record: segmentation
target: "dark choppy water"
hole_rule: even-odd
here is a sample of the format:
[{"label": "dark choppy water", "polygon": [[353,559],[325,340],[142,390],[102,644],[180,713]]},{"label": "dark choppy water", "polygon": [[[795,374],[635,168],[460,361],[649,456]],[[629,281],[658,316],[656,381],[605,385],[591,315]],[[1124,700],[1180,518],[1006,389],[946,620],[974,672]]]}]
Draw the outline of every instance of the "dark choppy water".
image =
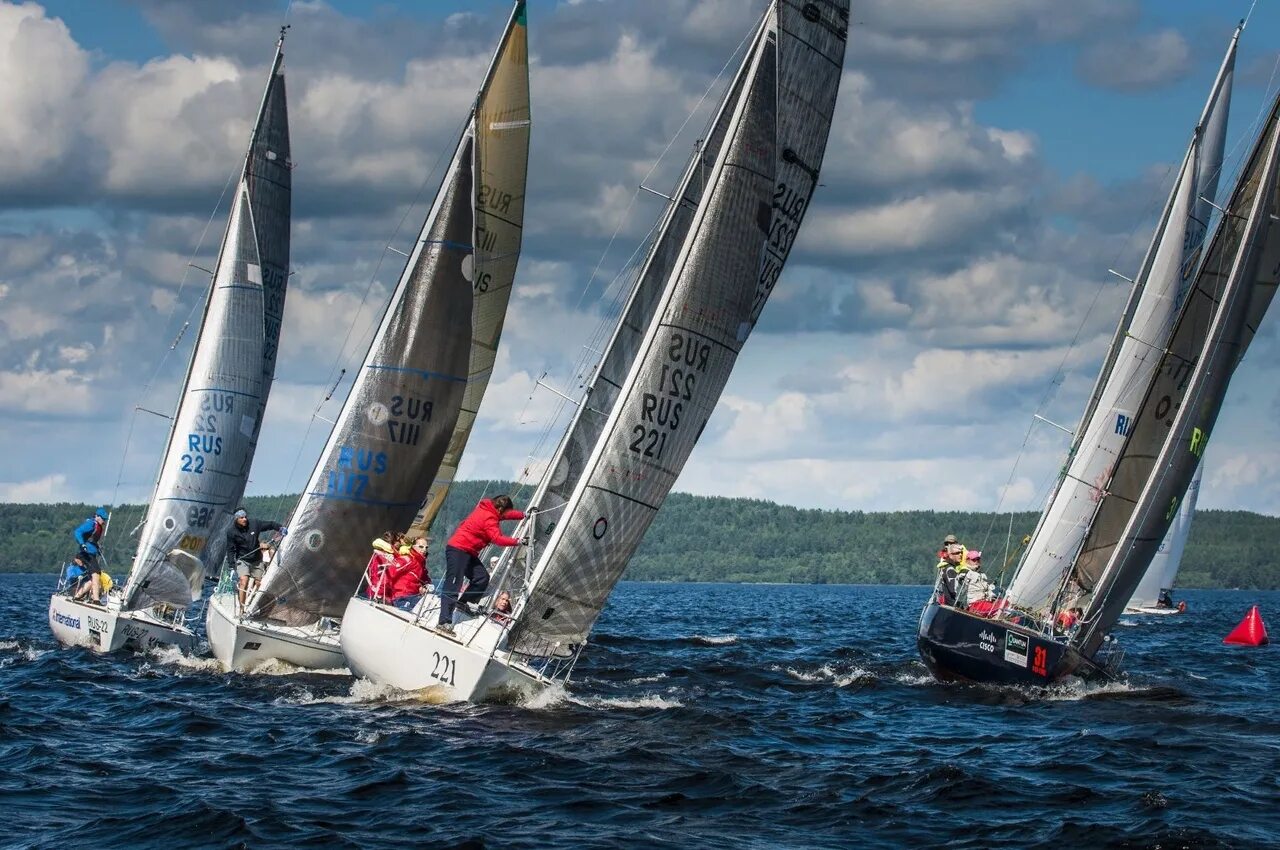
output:
[{"label": "dark choppy water", "polygon": [[1280,847],[1280,644],[1257,649],[1225,648],[1219,640],[1256,600],[1280,633],[1280,593],[1187,592],[1191,614],[1118,629],[1127,648],[1128,683],[1036,695],[933,683],[917,659],[912,638],[924,588],[624,584],[617,591],[569,693],[528,706],[431,705],[342,676],[285,671],[245,676],[220,674],[209,661],[166,655],[104,658],[56,648],[45,623],[49,576],[5,576],[0,612],[0,844],[37,847],[338,846],[613,847],[617,846],[812,847]]}]

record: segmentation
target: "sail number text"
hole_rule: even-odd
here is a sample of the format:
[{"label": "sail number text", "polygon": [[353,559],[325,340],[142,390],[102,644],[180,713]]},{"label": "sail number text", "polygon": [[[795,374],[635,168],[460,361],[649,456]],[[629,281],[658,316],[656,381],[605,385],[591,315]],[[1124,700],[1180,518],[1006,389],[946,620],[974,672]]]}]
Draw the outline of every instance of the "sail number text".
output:
[{"label": "sail number text", "polygon": [[181,471],[197,474],[204,474],[207,457],[221,455],[223,448],[223,438],[217,434],[220,416],[233,414],[235,405],[235,397],[228,393],[208,393],[201,399],[200,412],[195,416],[193,425],[194,433],[188,433],[184,453],[180,456]]},{"label": "sail number text", "polygon": [[667,349],[668,362],[662,364],[656,392],[646,392],[641,396],[640,422],[633,426],[628,449],[649,459],[660,460],[665,450],[668,434],[677,430],[680,426],[685,403],[692,400],[698,376],[707,369],[711,347],[709,343],[698,341],[681,332],[674,332]]},{"label": "sail number text", "polygon": [[784,182],[777,183],[772,201],[773,215],[771,220],[763,260],[750,315],[753,322],[758,318],[768,297],[776,284],[797,235],[806,211],[809,198]]}]

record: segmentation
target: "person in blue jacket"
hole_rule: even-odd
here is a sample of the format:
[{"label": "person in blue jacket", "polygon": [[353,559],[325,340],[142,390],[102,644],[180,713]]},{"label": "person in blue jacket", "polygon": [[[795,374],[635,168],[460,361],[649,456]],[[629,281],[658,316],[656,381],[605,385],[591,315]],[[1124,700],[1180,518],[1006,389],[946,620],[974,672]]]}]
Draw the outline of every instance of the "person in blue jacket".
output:
[{"label": "person in blue jacket", "polygon": [[79,549],[72,562],[79,567],[81,571],[75,595],[78,600],[90,594],[95,603],[100,603],[100,582],[98,576],[101,570],[98,560],[100,542],[105,532],[109,514],[105,507],[98,507],[95,513],[74,529],[73,534]]}]

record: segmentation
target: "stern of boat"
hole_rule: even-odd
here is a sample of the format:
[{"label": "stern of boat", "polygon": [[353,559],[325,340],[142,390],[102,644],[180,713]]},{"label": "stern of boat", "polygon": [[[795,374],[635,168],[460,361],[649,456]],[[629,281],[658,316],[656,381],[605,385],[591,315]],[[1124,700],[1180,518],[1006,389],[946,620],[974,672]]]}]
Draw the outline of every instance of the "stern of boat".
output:
[{"label": "stern of boat", "polygon": [[100,653],[114,652],[124,647],[126,635],[120,625],[118,608],[76,600],[61,594],[55,594],[51,597],[48,614],[50,628],[56,640],[62,645],[68,647],[84,647]]},{"label": "stern of boat", "polygon": [[473,617],[455,622],[452,637],[434,630],[439,601],[429,596],[416,614],[353,596],[345,610],[340,642],[352,674],[406,691],[441,690],[451,699],[472,701],[535,694],[551,683],[519,664],[513,664],[499,648],[505,636],[505,628],[489,617]]},{"label": "stern of boat", "polygon": [[984,618],[940,603],[933,597],[923,612],[919,626],[917,643],[922,659],[932,675],[942,681],[966,681],[986,684],[1044,686],[1073,674],[1085,676],[1100,671],[1069,646],[1010,620]]}]

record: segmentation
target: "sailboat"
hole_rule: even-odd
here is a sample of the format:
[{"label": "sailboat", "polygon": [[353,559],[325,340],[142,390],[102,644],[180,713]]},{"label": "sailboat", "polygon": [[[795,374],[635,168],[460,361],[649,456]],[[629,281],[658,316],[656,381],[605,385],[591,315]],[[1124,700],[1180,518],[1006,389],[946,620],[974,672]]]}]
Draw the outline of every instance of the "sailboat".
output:
[{"label": "sailboat", "polygon": [[214,656],[228,669],[244,671],[272,659],[315,670],[344,666],[339,636],[345,601],[357,587],[369,559],[371,542],[387,529],[398,530],[419,523],[426,529],[440,506],[466,444],[494,365],[521,245],[530,122],[525,4],[517,1],[441,184],[345,403],[257,592],[241,608],[234,587],[225,582],[210,600],[205,627]]},{"label": "sailboat", "polygon": [[1125,613],[1162,616],[1180,613],[1186,609],[1186,603],[1173,601],[1172,593],[1185,549],[1198,497],[1203,469],[1202,464],[1192,479],[1169,531],[1125,608]]},{"label": "sailboat", "polygon": [[[1273,225],[1280,198],[1277,191],[1278,97],[1262,127],[1188,291],[1179,299],[1185,223],[1193,207],[1206,125],[1198,126],[1084,417],[1066,469],[1001,600],[981,614],[933,595],[921,615],[917,645],[934,676],[987,682],[1042,685],[1069,675],[1106,676],[1115,670],[1122,653],[1109,644],[1109,634],[1172,524],[1198,466],[1233,374],[1274,294],[1280,238]],[[1209,103],[1213,105],[1233,61],[1238,29]]]},{"label": "sailboat", "polygon": [[56,594],[50,599],[49,620],[55,637],[64,645],[83,645],[100,652],[171,645],[190,650],[197,641],[187,622],[187,609],[201,597],[204,573],[224,558],[226,530],[244,492],[274,374],[288,277],[291,203],[291,165],[284,71],[282,30],[231,208],[196,342],[172,422],[169,438],[127,582],[98,605]]},{"label": "sailboat", "polygon": [[[348,601],[341,638],[348,665],[354,674],[406,690],[439,687],[450,698],[476,700],[533,692],[566,682],[606,601],[690,455],[727,382],[731,370],[783,268],[818,181],[840,79],[848,27],[848,2],[770,3],[701,145],[693,154],[657,228],[608,345],[531,501],[533,505],[516,533],[530,542],[502,558],[479,611],[456,611],[451,632],[435,631],[439,602],[433,598],[415,612],[402,611],[357,597]],[[509,613],[493,608],[503,590],[515,601]]]}]

